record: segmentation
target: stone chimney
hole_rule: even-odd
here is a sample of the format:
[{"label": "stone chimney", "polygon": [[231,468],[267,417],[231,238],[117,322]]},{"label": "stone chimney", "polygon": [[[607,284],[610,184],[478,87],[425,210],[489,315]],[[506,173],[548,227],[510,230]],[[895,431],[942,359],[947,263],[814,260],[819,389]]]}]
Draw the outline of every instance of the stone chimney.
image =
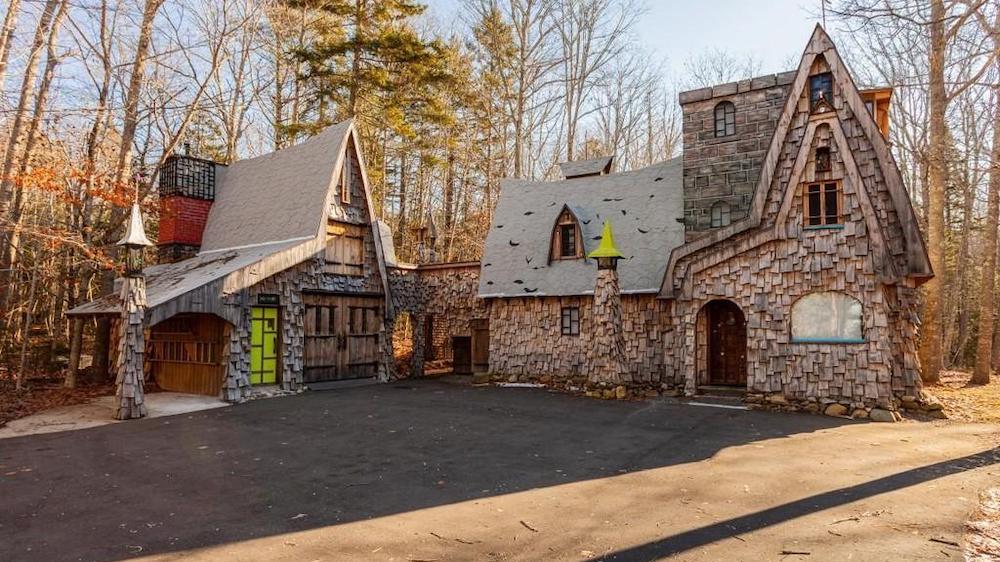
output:
[{"label": "stone chimney", "polygon": [[174,154],[167,158],[159,170],[160,224],[158,244],[158,263],[172,263],[192,257],[199,251],[210,208],[215,199],[216,179],[216,167],[222,165],[211,161],[186,155]]},{"label": "stone chimney", "polygon": [[594,294],[592,318],[593,330],[592,344],[587,355],[591,383],[619,385],[630,381],[625,356],[625,346],[622,321],[622,308],[617,263],[623,256],[616,247],[609,220],[605,222],[599,247],[589,254],[588,258],[597,259],[598,271]]}]

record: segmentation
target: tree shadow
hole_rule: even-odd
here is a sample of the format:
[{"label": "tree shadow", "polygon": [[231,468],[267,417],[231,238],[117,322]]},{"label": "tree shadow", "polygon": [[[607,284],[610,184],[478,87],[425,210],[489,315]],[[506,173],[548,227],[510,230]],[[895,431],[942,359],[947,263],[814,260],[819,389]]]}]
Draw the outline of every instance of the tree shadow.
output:
[{"label": "tree shadow", "polygon": [[[855,423],[828,417],[688,406],[670,401],[632,402],[599,401],[535,390],[466,387],[435,381],[407,381],[400,383],[305,394],[165,418],[149,419],[78,431],[0,440],[0,560],[116,560],[136,554],[161,554],[301,531],[493,496],[705,460],[725,448]],[[816,501],[840,503],[958,470],[962,459],[892,477],[736,520],[738,526],[769,524],[815,509]],[[673,537],[621,556],[637,556],[699,544],[733,531],[714,526]]]},{"label": "tree shadow", "polygon": [[635,562],[653,560],[674,555],[738,535],[744,534],[810,514],[955,474],[1000,463],[1000,448],[993,448],[974,454],[912,469],[856,485],[814,495],[767,509],[676,534],[665,538],[609,553],[590,560],[597,561]]}]

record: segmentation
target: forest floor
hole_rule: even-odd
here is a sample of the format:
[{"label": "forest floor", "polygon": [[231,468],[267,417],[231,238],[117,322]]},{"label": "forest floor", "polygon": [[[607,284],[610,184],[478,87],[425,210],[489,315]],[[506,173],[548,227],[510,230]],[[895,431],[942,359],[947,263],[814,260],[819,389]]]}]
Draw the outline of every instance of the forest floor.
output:
[{"label": "forest floor", "polygon": [[926,387],[928,391],[941,400],[945,407],[945,411],[951,420],[965,422],[1000,423],[1000,376],[994,374],[989,385],[969,385],[971,373],[960,371],[943,371],[941,375],[940,383]]},{"label": "forest floor", "polygon": [[109,383],[88,382],[83,378],[75,389],[68,389],[63,386],[63,376],[52,376],[50,377],[33,377],[24,382],[23,390],[17,391],[13,380],[0,377],[0,428],[13,420],[58,407],[75,405],[85,403],[99,396],[106,396],[114,394],[114,387]]}]

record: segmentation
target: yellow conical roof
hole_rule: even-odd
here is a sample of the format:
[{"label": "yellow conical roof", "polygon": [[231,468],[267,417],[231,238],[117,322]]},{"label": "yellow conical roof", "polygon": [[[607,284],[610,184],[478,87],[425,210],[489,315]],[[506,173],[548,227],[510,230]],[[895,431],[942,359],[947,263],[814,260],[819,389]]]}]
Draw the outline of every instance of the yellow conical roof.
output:
[{"label": "yellow conical roof", "polygon": [[606,220],[603,225],[603,229],[600,243],[598,247],[587,256],[590,258],[625,258],[616,247],[610,221]]}]

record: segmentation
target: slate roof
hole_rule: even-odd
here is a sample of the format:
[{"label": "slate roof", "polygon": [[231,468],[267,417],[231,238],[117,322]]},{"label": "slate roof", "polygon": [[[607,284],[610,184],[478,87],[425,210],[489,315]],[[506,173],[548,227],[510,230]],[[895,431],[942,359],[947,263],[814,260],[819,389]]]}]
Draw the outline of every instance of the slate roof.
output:
[{"label": "slate roof", "polygon": [[593,294],[597,267],[594,259],[555,260],[548,264],[551,238],[555,222],[565,205],[580,221],[585,253],[593,251],[599,244],[603,221],[610,219],[618,247],[626,257],[617,265],[623,293],[654,293],[658,292],[671,250],[684,242],[683,211],[682,160],[678,157],[639,170],[556,182],[535,182],[519,180],[504,180],[501,185],[501,193],[484,249],[479,290],[480,297],[507,297]]},{"label": "slate roof", "polygon": [[609,172],[613,160],[613,156],[608,156],[593,159],[560,163],[559,166],[562,173],[565,178],[569,179],[581,176],[587,176],[596,175]]},{"label": "slate roof", "polygon": [[217,168],[216,200],[211,207],[201,246],[202,252],[317,236],[322,229],[325,220],[327,194],[334,179],[335,168],[349,132],[352,121],[346,121],[329,127],[300,144],[268,154]]},{"label": "slate roof", "polygon": [[[266,244],[238,250],[230,250],[198,254],[192,258],[175,263],[150,266],[144,269],[147,295],[147,308],[151,310],[176,298],[192,290],[259,262],[274,254],[310,242],[295,241],[272,244]],[[120,296],[117,290],[110,294],[72,309],[67,315],[85,315],[120,313]]]},{"label": "slate roof", "polygon": [[[294,265],[277,254],[295,256],[298,261],[321,248],[329,194],[335,179],[335,172],[353,125],[349,120],[329,127],[300,144],[259,157],[236,162],[229,166],[218,166],[216,173],[216,198],[210,210],[199,255],[181,262],[152,266],[145,269],[148,311],[187,293],[223,278],[226,284],[246,285],[250,280],[263,278],[257,274],[272,269],[260,267],[264,263],[280,262],[283,268]],[[118,313],[120,296],[115,293],[74,308],[67,315],[85,315]],[[225,287],[226,292],[242,287]],[[233,275],[242,270],[248,275]]]}]

